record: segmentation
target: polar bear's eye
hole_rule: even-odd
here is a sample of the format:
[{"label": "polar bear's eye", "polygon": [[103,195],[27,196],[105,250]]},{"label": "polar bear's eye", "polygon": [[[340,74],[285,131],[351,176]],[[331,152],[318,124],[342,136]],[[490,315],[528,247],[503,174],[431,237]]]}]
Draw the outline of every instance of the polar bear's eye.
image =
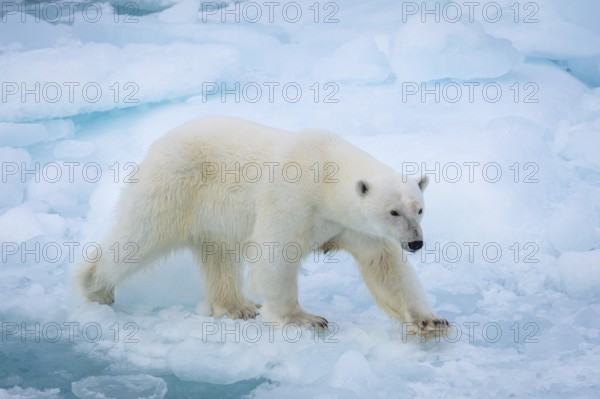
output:
[{"label": "polar bear's eye", "polygon": [[418,214],[422,214],[423,213],[423,209],[421,209],[423,208],[419,209]]},{"label": "polar bear's eye", "polygon": [[395,210],[393,210],[389,213],[393,216],[399,216],[399,212]]}]

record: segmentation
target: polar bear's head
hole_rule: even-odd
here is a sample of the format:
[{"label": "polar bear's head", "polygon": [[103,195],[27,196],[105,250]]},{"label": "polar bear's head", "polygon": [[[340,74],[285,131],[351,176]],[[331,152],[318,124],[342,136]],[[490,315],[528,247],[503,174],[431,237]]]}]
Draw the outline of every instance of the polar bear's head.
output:
[{"label": "polar bear's head", "polygon": [[359,207],[369,226],[371,231],[378,235],[390,238],[400,243],[403,249],[414,253],[423,246],[423,235],[420,223],[424,213],[423,192],[429,183],[426,175],[418,180],[398,175],[396,176],[381,176],[366,180],[359,180],[356,185],[356,190],[359,197]]}]

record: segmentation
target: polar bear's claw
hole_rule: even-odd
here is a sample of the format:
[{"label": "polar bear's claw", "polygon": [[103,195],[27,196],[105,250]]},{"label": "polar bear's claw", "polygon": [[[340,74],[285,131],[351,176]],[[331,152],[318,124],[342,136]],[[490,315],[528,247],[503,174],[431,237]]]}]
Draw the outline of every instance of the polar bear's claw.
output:
[{"label": "polar bear's claw", "polygon": [[258,307],[254,304],[245,304],[238,307],[229,309],[227,313],[233,319],[242,319],[244,320],[253,319],[259,314]]},{"label": "polar bear's claw", "polygon": [[328,327],[329,322],[324,318],[319,316],[307,314],[306,316],[307,320],[300,324],[305,326],[314,328],[315,330],[319,332],[325,331],[329,328]]},{"label": "polar bear's claw", "polygon": [[428,319],[422,320],[419,324],[420,329],[425,332],[437,331],[441,331],[445,330],[449,327],[449,323],[447,320],[440,318],[432,318]]},{"label": "polar bear's claw", "polygon": [[328,321],[324,318],[319,316],[306,313],[302,314],[291,321],[303,326],[312,327],[319,331],[324,331],[328,329]]},{"label": "polar bear's claw", "polygon": [[316,322],[313,322],[312,325],[317,331],[324,331],[328,329],[328,321],[325,319],[321,317],[319,317],[320,321]]},{"label": "polar bear's claw", "polygon": [[232,319],[244,319],[242,320],[254,319],[259,313],[259,306],[251,302],[247,302],[234,305],[226,306],[212,306],[212,317],[218,317],[226,315]]}]

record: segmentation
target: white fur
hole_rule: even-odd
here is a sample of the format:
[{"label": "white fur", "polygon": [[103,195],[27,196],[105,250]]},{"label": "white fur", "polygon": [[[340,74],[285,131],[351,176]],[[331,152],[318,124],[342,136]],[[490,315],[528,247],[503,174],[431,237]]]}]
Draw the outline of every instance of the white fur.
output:
[{"label": "white fur", "polygon": [[[139,183],[129,185],[124,191],[118,206],[117,220],[102,247],[132,243],[138,247],[136,263],[115,262],[111,256],[105,256],[95,263],[87,263],[80,269],[79,284],[88,300],[111,304],[114,300],[114,288],[125,279],[164,255],[176,249],[191,248],[203,273],[207,297],[215,317],[226,314],[234,318],[252,318],[258,313],[258,306],[243,296],[239,254],[219,251],[215,254],[215,248],[226,249],[242,248],[249,243],[262,250],[260,260],[250,264],[252,284],[263,299],[262,311],[270,320],[325,327],[326,319],[305,312],[298,303],[297,273],[300,261],[284,255],[282,248],[290,242],[306,256],[318,245],[323,248],[334,246],[349,252],[356,258],[363,277],[377,303],[392,316],[400,321],[415,322],[425,330],[438,328],[443,323],[429,307],[423,290],[410,265],[404,261],[402,252],[410,241],[422,241],[419,210],[423,208],[422,192],[428,181],[406,179],[369,155],[332,133],[314,130],[292,133],[229,117],[211,117],[190,122],[174,130],[153,144],[136,177]],[[262,178],[256,181],[256,165],[261,167]],[[303,175],[294,183],[298,166]],[[391,216],[391,210],[396,210],[400,216]],[[284,179],[283,168],[290,165]]]}]

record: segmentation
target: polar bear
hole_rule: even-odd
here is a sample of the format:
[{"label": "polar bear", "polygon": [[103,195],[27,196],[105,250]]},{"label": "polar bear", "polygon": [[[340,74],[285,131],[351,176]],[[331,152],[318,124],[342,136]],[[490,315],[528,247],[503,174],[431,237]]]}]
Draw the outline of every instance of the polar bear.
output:
[{"label": "polar bear", "polygon": [[408,179],[333,133],[317,130],[309,130],[293,133],[230,117],[209,117],[189,122],[173,130],[152,145],[136,176],[138,182],[125,187],[118,204],[116,222],[101,247],[135,245],[134,261],[105,256],[93,262],[85,262],[78,272],[78,283],[86,299],[104,304],[113,304],[115,287],[125,279],[172,251],[187,248],[192,251],[202,272],[206,296],[214,316],[248,319],[258,315],[260,307],[242,294],[242,262],[249,264],[251,285],[263,300],[261,312],[268,320],[326,329],[328,320],[308,313],[299,305],[297,275],[302,259],[316,249],[326,251],[333,248],[347,251],[356,259],[362,276],[376,302],[391,316],[402,322],[416,323],[422,331],[433,331],[447,327],[449,323],[435,314],[428,304],[424,291],[411,266],[406,262],[403,251],[415,252],[423,246],[423,236],[420,224],[424,212],[423,191],[429,183],[427,179]]}]

